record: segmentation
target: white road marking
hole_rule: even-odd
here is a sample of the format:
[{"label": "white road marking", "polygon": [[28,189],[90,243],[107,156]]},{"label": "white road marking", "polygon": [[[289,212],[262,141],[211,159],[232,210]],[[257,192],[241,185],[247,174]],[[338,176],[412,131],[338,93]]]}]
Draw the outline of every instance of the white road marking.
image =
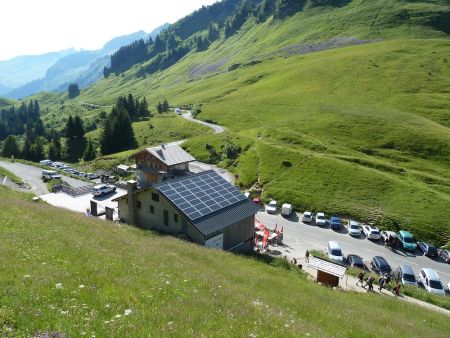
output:
[{"label": "white road marking", "polygon": [[409,261],[399,258],[396,259],[404,262],[405,262],[409,264],[413,264],[414,265],[419,266],[419,264]]},{"label": "white road marking", "polygon": [[319,236],[319,235],[308,232],[306,232],[307,234],[313,236],[321,238],[323,236]]}]

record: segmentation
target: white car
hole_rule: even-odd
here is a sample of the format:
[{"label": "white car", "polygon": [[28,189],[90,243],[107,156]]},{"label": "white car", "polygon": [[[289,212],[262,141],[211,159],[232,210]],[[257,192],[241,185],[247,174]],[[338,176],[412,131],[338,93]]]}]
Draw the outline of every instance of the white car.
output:
[{"label": "white car", "polygon": [[93,195],[96,196],[102,196],[116,191],[116,187],[114,186],[109,185],[105,184],[95,185],[92,191]]},{"label": "white car", "polygon": [[266,209],[267,213],[274,214],[276,213],[277,209],[277,201],[273,200],[268,204]]},{"label": "white car", "polygon": [[439,276],[435,270],[428,268],[424,268],[420,271],[419,276],[419,284],[420,284],[430,293],[441,295],[445,295],[445,291]]},{"label": "white car", "polygon": [[381,237],[379,229],[377,227],[373,227],[369,225],[364,225],[363,227],[363,231],[367,239],[375,240],[379,240]]},{"label": "white car", "polygon": [[321,212],[318,212],[315,217],[315,224],[319,226],[325,226],[327,222],[327,219],[325,218],[325,214]]},{"label": "white car", "polygon": [[397,233],[392,231],[382,231],[381,233],[381,237],[385,242],[390,238],[397,238]]},{"label": "white car", "polygon": [[98,174],[92,173],[88,173],[86,176],[87,178],[91,180],[96,179],[100,177]]},{"label": "white car", "polygon": [[343,263],[344,259],[342,251],[340,246],[338,242],[334,241],[329,241],[327,246],[326,251],[327,255],[330,259],[339,263]]},{"label": "white car", "polygon": [[350,220],[348,224],[348,228],[347,228],[349,236],[359,237],[361,234],[361,228],[359,223],[353,220]]},{"label": "white car", "polygon": [[302,222],[307,223],[311,223],[313,219],[312,213],[308,211],[305,211],[302,216]]}]

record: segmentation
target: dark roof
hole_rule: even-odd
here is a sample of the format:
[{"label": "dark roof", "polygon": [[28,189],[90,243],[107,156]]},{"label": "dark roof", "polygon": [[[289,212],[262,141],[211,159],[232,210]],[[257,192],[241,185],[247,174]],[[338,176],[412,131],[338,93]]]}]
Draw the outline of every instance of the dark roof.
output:
[{"label": "dark roof", "polygon": [[175,144],[168,145],[163,145],[155,147],[147,148],[131,156],[134,157],[144,152],[148,152],[157,158],[168,166],[195,161],[195,158],[185,151],[179,146]]},{"label": "dark roof", "polygon": [[206,237],[220,231],[229,226],[251,216],[256,214],[259,209],[254,203],[247,198],[234,186],[228,182],[214,171],[212,170],[169,180],[153,185],[153,188],[166,198],[177,209]]}]

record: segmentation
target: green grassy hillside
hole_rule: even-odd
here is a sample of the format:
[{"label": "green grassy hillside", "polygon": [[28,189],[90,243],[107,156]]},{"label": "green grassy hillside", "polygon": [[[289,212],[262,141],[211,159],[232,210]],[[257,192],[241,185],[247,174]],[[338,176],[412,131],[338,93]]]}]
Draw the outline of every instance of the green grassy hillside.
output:
[{"label": "green grassy hillside", "polygon": [[8,99],[0,97],[0,108],[8,107],[9,106],[13,105],[17,103],[15,100]]},{"label": "green grassy hillside", "polygon": [[[409,336],[413,331],[416,336],[446,337],[450,329],[448,317],[392,298],[366,294],[345,293],[318,286],[305,278],[299,271],[284,267],[276,262],[268,265],[258,260],[205,249],[170,237],[160,236],[149,232],[92,219],[40,203],[30,202],[31,198],[0,187],[0,198],[9,200],[9,208],[0,208],[0,255],[8,258],[8,264],[0,265],[0,278],[2,282],[0,313],[0,335],[18,337],[48,333],[72,336],[93,335],[98,337],[149,336],[289,336],[377,336],[390,337]],[[348,320],[348,318],[370,318],[374,320]]]},{"label": "green grassy hillside", "polygon": [[[299,12],[282,20],[271,17],[259,24],[253,16],[231,37],[215,41],[206,51],[190,53],[167,70],[151,75],[142,71],[147,64],[137,65],[125,73],[102,80],[62,107],[49,104],[49,120],[65,115],[71,106],[83,107],[82,102],[111,105],[119,95],[131,92],[138,97],[146,97],[152,105],[166,96],[173,105],[202,104],[200,119],[215,121],[226,126],[243,150],[237,161],[220,162],[239,176],[238,184],[247,188],[256,185],[264,188],[264,197],[292,202],[298,210],[311,209],[351,216],[396,230],[407,228],[420,238],[431,240],[438,245],[448,244],[450,236],[450,218],[448,212],[450,197],[450,56],[449,21],[450,5],[449,1],[354,0],[328,2],[336,6],[316,6],[319,2],[311,1]],[[224,142],[224,135],[210,135],[192,139],[185,146],[198,159],[211,160],[205,144],[212,144],[219,152]],[[97,112],[79,110],[88,117]]]}]

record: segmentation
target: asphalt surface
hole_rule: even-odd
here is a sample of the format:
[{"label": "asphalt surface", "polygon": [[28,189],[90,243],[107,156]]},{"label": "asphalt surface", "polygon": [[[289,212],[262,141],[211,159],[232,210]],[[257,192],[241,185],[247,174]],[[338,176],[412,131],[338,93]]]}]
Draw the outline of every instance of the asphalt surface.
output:
[{"label": "asphalt surface", "polygon": [[[14,162],[15,163],[9,162],[0,161],[0,166],[4,168],[13,173],[19,177],[29,186],[34,194],[38,196],[48,193],[47,184],[42,181],[42,169],[41,168]],[[62,180],[66,182],[70,185],[75,188],[84,186],[89,185],[93,185],[88,182],[76,179],[66,176],[62,176]]]},{"label": "asphalt surface", "polygon": [[450,265],[444,262],[440,257],[436,259],[432,259],[425,256],[418,250],[414,253],[405,253],[401,251],[394,252],[389,249],[384,247],[383,241],[375,241],[367,240],[363,234],[358,238],[353,238],[347,234],[347,229],[343,227],[340,232],[332,230],[327,226],[322,228],[314,225],[309,225],[301,222],[301,213],[297,215],[293,214],[289,219],[283,218],[279,213],[275,215],[269,215],[264,211],[260,211],[255,218],[270,228],[275,228],[275,224],[284,227],[283,243],[288,247],[289,253],[298,258],[304,257],[306,250],[318,250],[325,251],[328,241],[333,240],[339,242],[344,255],[355,254],[362,257],[368,268],[370,268],[370,260],[375,256],[381,256],[385,258],[393,270],[403,264],[411,266],[417,276],[422,268],[431,268],[437,271],[445,287],[450,281]]},{"label": "asphalt surface", "polygon": [[189,111],[184,111],[181,116],[186,119],[193,122],[204,125],[212,129],[213,129],[214,133],[217,134],[221,133],[225,131],[225,128],[222,126],[206,122],[193,118],[191,112]]}]

